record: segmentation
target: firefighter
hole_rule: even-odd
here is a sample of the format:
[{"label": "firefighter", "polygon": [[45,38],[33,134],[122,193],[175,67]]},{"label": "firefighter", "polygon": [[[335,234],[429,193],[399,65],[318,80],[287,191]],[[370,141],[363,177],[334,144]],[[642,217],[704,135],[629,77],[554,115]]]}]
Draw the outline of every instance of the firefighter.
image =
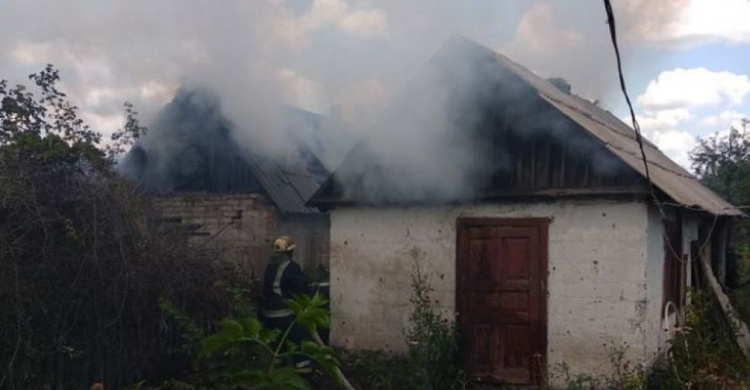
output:
[{"label": "firefighter", "polygon": [[[293,239],[288,236],[280,236],[273,242],[273,253],[265,268],[261,298],[261,319],[265,328],[279,330],[283,334],[294,321],[294,316],[292,311],[288,309],[285,300],[290,298],[294,295],[307,294],[311,293],[308,282],[300,267],[293,259],[293,252],[296,245]],[[298,345],[304,340],[310,339],[307,330],[299,326],[294,326],[288,336],[288,340]],[[303,371],[310,370],[310,360],[305,358],[295,358],[293,363],[296,368]]]}]

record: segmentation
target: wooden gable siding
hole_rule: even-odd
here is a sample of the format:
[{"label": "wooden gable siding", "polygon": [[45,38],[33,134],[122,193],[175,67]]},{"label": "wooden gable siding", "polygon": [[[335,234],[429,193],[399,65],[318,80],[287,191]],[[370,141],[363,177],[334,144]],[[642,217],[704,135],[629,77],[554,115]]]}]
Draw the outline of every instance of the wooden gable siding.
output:
[{"label": "wooden gable siding", "polygon": [[488,138],[493,140],[492,150],[486,158],[488,166],[494,168],[491,180],[484,189],[490,193],[510,189],[524,189],[529,190],[628,187],[645,186],[645,181],[631,168],[616,158],[604,147],[587,135],[575,129],[573,125],[567,123],[552,130],[540,129],[518,129],[506,125],[506,120],[500,116],[489,113],[481,132],[488,132]]}]

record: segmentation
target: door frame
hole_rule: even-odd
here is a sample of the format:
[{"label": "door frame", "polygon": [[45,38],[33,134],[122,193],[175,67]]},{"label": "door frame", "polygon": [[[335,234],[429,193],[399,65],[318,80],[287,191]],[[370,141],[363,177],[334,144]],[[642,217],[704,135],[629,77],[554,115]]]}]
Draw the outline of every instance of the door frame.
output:
[{"label": "door frame", "polygon": [[[540,257],[540,312],[538,317],[541,322],[538,326],[540,337],[535,344],[542,354],[539,364],[532,371],[531,385],[540,385],[542,372],[547,370],[548,358],[548,320],[547,316],[548,310],[548,262],[549,258],[548,247],[549,224],[552,218],[514,218],[492,217],[459,217],[456,221],[456,259],[455,264],[456,282],[455,299],[457,316],[456,320],[459,326],[459,332],[463,332],[461,325],[463,318],[461,314],[465,305],[463,301],[463,278],[460,273],[462,268],[466,268],[464,264],[468,257],[461,252],[467,249],[464,232],[466,228],[473,226],[499,226],[522,227],[537,227],[539,236],[540,244],[538,253]],[[463,339],[459,344],[462,367],[464,364],[463,360],[465,347]],[[532,355],[532,365],[535,359]]]}]

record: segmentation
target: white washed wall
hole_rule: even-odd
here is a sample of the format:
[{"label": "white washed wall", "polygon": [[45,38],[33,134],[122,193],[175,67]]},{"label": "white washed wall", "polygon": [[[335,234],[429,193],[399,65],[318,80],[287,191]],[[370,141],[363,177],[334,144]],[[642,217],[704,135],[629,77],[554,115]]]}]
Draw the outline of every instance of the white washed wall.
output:
[{"label": "white washed wall", "polygon": [[[662,237],[647,239],[647,231],[661,228],[650,220],[647,206],[640,202],[620,202],[599,200],[525,204],[513,203],[489,205],[406,208],[340,208],[332,211],[331,222],[332,343],[344,347],[403,351],[406,347],[403,335],[410,308],[409,304],[412,262],[417,259],[427,268],[435,292],[431,299],[447,314],[453,314],[455,306],[455,269],[456,219],[462,217],[550,218],[549,233],[548,318],[548,359],[551,373],[558,373],[562,364],[566,364],[575,372],[604,373],[610,368],[603,344],[616,345],[629,344],[628,357],[640,361],[653,349],[649,343],[658,342],[659,317],[649,299],[661,299],[659,247]],[[650,283],[658,294],[648,292],[647,275]]]}]

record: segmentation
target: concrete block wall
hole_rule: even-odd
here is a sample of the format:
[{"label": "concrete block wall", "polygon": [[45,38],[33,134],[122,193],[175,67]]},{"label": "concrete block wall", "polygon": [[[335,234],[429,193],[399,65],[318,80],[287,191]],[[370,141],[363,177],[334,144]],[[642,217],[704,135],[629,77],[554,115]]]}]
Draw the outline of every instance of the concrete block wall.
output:
[{"label": "concrete block wall", "polygon": [[455,309],[455,269],[456,219],[461,217],[549,218],[548,333],[548,368],[553,376],[560,373],[562,365],[569,365],[570,371],[607,374],[610,369],[604,344],[615,346],[628,345],[626,358],[641,361],[647,358],[647,334],[653,339],[655,319],[651,318],[647,281],[647,240],[649,221],[647,207],[643,202],[592,201],[562,201],[551,203],[475,205],[470,206],[405,208],[341,208],[333,210],[331,216],[331,248],[332,344],[345,347],[402,351],[406,349],[404,331],[410,310],[411,263],[418,261],[426,268],[435,292],[431,296],[436,306],[451,318]]}]

